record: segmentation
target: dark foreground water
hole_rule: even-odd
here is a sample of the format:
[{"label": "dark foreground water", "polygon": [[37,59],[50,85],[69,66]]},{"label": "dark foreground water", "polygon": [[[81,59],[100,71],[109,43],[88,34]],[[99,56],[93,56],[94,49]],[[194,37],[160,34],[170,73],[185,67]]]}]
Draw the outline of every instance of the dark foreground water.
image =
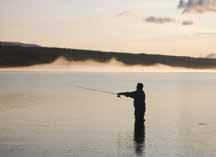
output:
[{"label": "dark foreground water", "polygon": [[[216,73],[14,73],[5,72],[0,74],[0,157],[7,157],[96,157],[134,157],[138,156],[153,157],[216,157]],[[81,85],[87,87],[116,92],[125,91],[132,91],[135,87],[137,82],[144,82],[147,99],[147,105],[146,122],[145,127],[137,132],[134,129],[133,108],[132,101],[128,98],[118,98],[113,95],[85,90],[74,87],[74,85]]]}]

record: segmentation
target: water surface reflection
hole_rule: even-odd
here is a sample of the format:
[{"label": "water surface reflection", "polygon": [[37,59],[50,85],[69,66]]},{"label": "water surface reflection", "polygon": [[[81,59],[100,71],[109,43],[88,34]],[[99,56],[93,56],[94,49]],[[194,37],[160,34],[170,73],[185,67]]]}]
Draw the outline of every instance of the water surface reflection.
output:
[{"label": "water surface reflection", "polygon": [[145,132],[145,124],[137,124],[135,121],[134,128],[134,149],[137,156],[145,156],[145,135],[146,137]]}]

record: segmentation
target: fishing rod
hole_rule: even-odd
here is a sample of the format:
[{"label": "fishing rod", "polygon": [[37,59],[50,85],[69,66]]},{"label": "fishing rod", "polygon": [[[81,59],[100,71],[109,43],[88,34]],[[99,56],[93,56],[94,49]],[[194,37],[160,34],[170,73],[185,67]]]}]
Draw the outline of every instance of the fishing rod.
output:
[{"label": "fishing rod", "polygon": [[107,91],[96,89],[90,88],[78,85],[71,85],[78,88],[87,90],[91,91],[104,93],[114,95],[118,94],[113,92]]}]

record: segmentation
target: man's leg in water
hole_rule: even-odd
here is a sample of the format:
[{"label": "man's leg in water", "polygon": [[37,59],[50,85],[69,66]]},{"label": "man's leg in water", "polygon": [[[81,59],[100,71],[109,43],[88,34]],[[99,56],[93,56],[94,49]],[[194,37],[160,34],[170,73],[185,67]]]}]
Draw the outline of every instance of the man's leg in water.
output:
[{"label": "man's leg in water", "polygon": [[135,125],[139,126],[143,126],[145,120],[144,119],[145,112],[143,111],[135,111]]}]

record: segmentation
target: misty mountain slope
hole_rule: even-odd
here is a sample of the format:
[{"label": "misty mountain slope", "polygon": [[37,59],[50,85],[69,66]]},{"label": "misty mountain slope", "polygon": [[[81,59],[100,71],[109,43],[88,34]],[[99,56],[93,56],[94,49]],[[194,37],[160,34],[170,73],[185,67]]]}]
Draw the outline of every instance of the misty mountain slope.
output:
[{"label": "misty mountain slope", "polygon": [[132,65],[138,65],[149,66],[157,64],[161,64],[176,67],[182,67],[200,69],[212,68],[216,68],[216,59],[210,58],[196,58],[190,57],[174,56],[162,55],[140,54],[125,53],[109,52],[91,51],[87,50],[65,49],[59,48],[34,47],[20,47],[0,46],[0,67],[18,67],[35,65],[42,64],[48,64],[53,62],[60,57],[64,58],[68,61],[86,61],[90,60],[106,64],[108,62],[112,59],[116,59],[116,60],[129,66]]}]

